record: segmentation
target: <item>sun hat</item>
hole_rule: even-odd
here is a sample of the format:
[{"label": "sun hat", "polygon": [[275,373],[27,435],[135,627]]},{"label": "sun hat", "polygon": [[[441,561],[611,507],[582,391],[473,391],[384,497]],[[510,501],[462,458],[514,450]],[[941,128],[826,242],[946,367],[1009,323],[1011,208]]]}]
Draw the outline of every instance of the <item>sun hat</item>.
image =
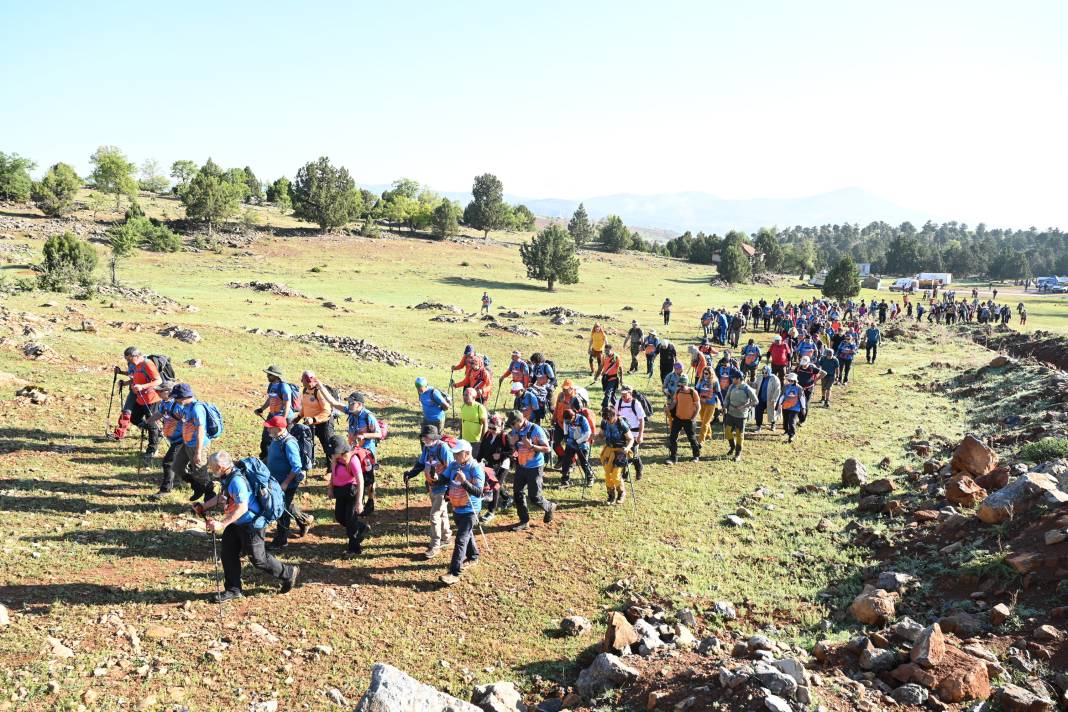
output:
[{"label": "sun hat", "polygon": [[471,443],[465,440],[461,439],[456,441],[456,443],[451,449],[451,453],[468,452],[468,453],[472,452],[472,447]]},{"label": "sun hat", "polygon": [[264,371],[267,375],[274,376],[278,378],[284,378],[283,374],[280,367],[272,364],[267,367]]}]

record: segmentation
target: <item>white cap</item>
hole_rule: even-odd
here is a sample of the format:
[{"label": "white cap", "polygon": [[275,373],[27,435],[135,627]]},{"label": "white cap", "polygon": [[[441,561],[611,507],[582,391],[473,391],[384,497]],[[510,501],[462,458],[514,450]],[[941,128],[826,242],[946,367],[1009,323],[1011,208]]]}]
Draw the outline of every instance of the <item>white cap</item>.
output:
[{"label": "white cap", "polygon": [[472,453],[472,445],[467,441],[462,439],[457,441],[455,446],[451,448],[451,452],[455,453],[464,452]]},{"label": "white cap", "polygon": [[517,381],[512,383],[511,388],[511,392],[516,393],[524,389],[522,383]]}]

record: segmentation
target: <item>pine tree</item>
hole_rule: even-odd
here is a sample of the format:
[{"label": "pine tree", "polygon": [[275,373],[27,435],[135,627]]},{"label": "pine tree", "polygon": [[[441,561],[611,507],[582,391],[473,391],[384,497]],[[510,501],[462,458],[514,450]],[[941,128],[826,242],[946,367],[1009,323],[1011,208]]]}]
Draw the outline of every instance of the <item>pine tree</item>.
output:
[{"label": "pine tree", "polygon": [[548,290],[554,292],[556,283],[567,284],[576,284],[579,280],[579,268],[580,262],[575,251],[575,244],[566,230],[559,225],[553,224],[540,231],[529,243],[520,244],[521,258],[527,269],[527,276],[532,279],[546,281]]},{"label": "pine tree", "polygon": [[842,302],[859,294],[861,286],[857,267],[851,257],[843,256],[833,268],[827,273],[821,293],[829,298]]},{"label": "pine tree", "polygon": [[567,229],[577,247],[581,248],[587,245],[593,238],[594,234],[594,230],[584,205],[580,203],[568,224]]},{"label": "pine tree", "polygon": [[316,161],[308,163],[299,170],[291,189],[295,216],[318,224],[324,233],[330,229],[340,227],[357,218],[362,212],[360,201],[361,197],[352,178],[346,168],[333,166],[325,155]]},{"label": "pine tree", "polygon": [[605,250],[615,253],[619,253],[629,248],[631,243],[631,234],[624,224],[621,218],[616,215],[609,215],[601,226],[599,235],[599,239]]},{"label": "pine tree", "polygon": [[489,230],[496,230],[506,226],[505,221],[506,212],[504,208],[503,195],[503,183],[494,175],[488,173],[475,177],[472,189],[473,199],[464,210],[464,222],[477,230],[482,230],[487,240]]},{"label": "pine tree", "polygon": [[748,281],[751,276],[751,266],[746,255],[737,244],[726,244],[721,253],[718,268],[718,273],[723,280],[731,284],[735,284]]},{"label": "pine tree", "polygon": [[58,216],[71,212],[74,206],[74,198],[82,182],[71,166],[63,163],[57,163],[50,168],[48,172],[42,180],[33,184],[32,193],[33,201],[44,214],[50,216]]}]

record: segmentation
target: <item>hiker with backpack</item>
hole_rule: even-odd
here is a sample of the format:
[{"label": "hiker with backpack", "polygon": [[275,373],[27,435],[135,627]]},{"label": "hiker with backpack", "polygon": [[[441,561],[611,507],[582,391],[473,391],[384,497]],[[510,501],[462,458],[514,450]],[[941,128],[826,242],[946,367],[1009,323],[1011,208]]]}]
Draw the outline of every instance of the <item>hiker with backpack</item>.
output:
[{"label": "hiker with backpack", "polygon": [[576,392],[575,387],[571,379],[565,379],[561,385],[561,391],[557,397],[552,409],[551,451],[558,458],[563,457],[565,435],[563,414],[565,410],[572,407]]},{"label": "hiker with backpack", "polygon": [[481,517],[482,524],[488,523],[495,515],[498,510],[510,506],[511,498],[505,491],[506,480],[511,464],[512,450],[503,426],[503,420],[500,414],[495,413],[490,416],[486,431],[483,435],[478,447],[479,459],[485,467],[487,486],[493,481],[497,482]]},{"label": "hiker with backpack", "polygon": [[753,407],[757,404],[758,400],[757,394],[751,386],[744,382],[744,374],[739,370],[735,369],[730,375],[731,384],[723,395],[724,411],[724,434],[730,446],[727,456],[738,462],[741,459],[746,425]]},{"label": "hiker with backpack", "polygon": [[482,502],[485,474],[482,467],[472,456],[472,444],[461,438],[452,448],[453,459],[440,475],[434,480],[434,485],[444,484],[447,488],[447,499],[452,506],[456,528],[454,549],[448,571],[440,580],[448,587],[458,583],[463,569],[477,565],[479,556],[474,529],[478,525]]},{"label": "hiker with backpack", "polygon": [[663,322],[666,327],[669,324],[672,306],[671,298],[665,298],[660,310],[663,317]]},{"label": "hiker with backpack", "polygon": [[615,353],[614,348],[611,344],[606,344],[604,356],[602,360],[601,377],[601,382],[603,393],[601,408],[609,407],[614,400],[622,381],[621,362],[620,357]]},{"label": "hiker with backpack", "polygon": [[294,417],[292,424],[303,424],[311,430],[314,437],[310,438],[311,448],[307,464],[308,469],[313,468],[315,460],[314,447],[316,437],[322,446],[327,463],[326,468],[329,477],[329,463],[332,453],[331,444],[334,433],[333,424],[334,415],[332,403],[338,401],[327,393],[327,387],[320,383],[313,371],[305,370],[301,377],[301,407]]},{"label": "hiker with backpack", "polygon": [[183,445],[175,454],[173,469],[185,481],[190,482],[193,492],[189,501],[195,501],[203,497],[207,499],[215,495],[214,486],[207,470],[208,448],[212,439],[217,438],[222,432],[222,423],[220,414],[215,406],[197,401],[190,385],[182,383],[175,385],[171,392],[171,396],[181,408],[182,434]]},{"label": "hiker with backpack", "polygon": [[786,443],[792,443],[796,434],[796,424],[799,414],[806,411],[807,405],[803,389],[798,384],[797,374],[790,372],[786,377],[786,383],[783,387],[777,404],[783,415],[783,428],[787,436]]},{"label": "hiker with backpack", "polygon": [[306,476],[305,468],[307,463],[303,461],[297,439],[288,432],[288,423],[283,416],[276,415],[265,421],[270,439],[266,461],[266,465],[271,475],[278,483],[283,493],[285,510],[278,519],[276,531],[269,548],[279,552],[287,547],[292,523],[295,518],[298,528],[296,537],[304,536],[315,520],[302,512],[297,497],[298,488]]},{"label": "hiker with backpack", "polygon": [[641,480],[643,472],[643,463],[641,458],[640,449],[644,439],[646,422],[652,415],[651,407],[644,395],[627,386],[623,386],[619,400],[614,409],[618,416],[620,422],[625,423],[631,435],[631,441],[629,447],[631,454],[631,459],[635,466],[635,480]]},{"label": "hiker with backpack", "polygon": [[745,346],[741,349],[741,357],[742,361],[741,366],[743,371],[750,382],[754,381],[756,377],[756,370],[761,360],[762,356],[760,347],[756,344],[754,339],[750,338]]},{"label": "hiker with backpack", "polygon": [[481,303],[480,314],[489,314],[492,301],[492,299],[485,290],[481,298]]},{"label": "hiker with backpack", "polygon": [[[263,404],[253,411],[265,420],[278,415],[290,420],[294,412],[300,409],[300,396],[299,389],[287,383],[279,366],[270,364],[264,372],[267,376],[268,383],[266,397]],[[261,435],[260,450],[260,459],[265,461],[270,440],[265,424]]]},{"label": "hiker with backpack", "polygon": [[113,369],[116,375],[126,374],[128,380],[119,382],[119,388],[128,387],[128,394],[125,400],[118,424],[113,433],[114,440],[120,440],[124,437],[129,426],[133,425],[148,433],[148,443],[142,457],[147,464],[156,454],[161,433],[157,415],[161,398],[156,389],[164,384],[164,380],[156,364],[150,359],[145,357],[135,345],[125,348],[123,355],[126,362],[125,371],[117,366]]},{"label": "hiker with backpack", "polygon": [[346,555],[357,556],[362,554],[362,543],[369,533],[370,527],[359,518],[363,511],[365,474],[360,459],[355,456],[352,448],[344,437],[337,435],[332,436],[330,464],[331,474],[327,489],[327,496],[334,500],[334,521],[345,528],[348,539]]},{"label": "hiker with backpack", "polygon": [[590,446],[592,438],[592,426],[587,417],[569,407],[563,411],[565,437],[565,447],[561,462],[561,488],[566,488],[570,486],[570,472],[573,460],[577,459],[585,478],[585,487],[592,485],[594,478],[589,462]]},{"label": "hiker with backpack", "polygon": [[654,361],[661,345],[661,343],[655,331],[650,331],[643,341],[641,346],[646,358],[647,378],[652,378],[653,370]]},{"label": "hiker with backpack", "polygon": [[521,383],[525,388],[529,386],[531,381],[530,365],[523,359],[520,352],[517,350],[512,352],[511,356],[511,360],[505,372],[500,375],[498,382],[498,389],[500,389],[505,379],[510,377],[512,383]]},{"label": "hiker with backpack", "polygon": [[718,381],[711,369],[706,369],[703,373],[701,378],[695,385],[700,401],[700,430],[697,440],[703,447],[705,442],[709,441],[712,436],[712,424],[715,419],[721,403],[721,392]]},{"label": "hiker with backpack", "polygon": [[639,371],[638,356],[642,349],[644,340],[644,333],[636,320],[632,320],[632,323],[623,343],[623,349],[629,348],[631,356],[631,361],[627,374],[633,374]]},{"label": "hiker with backpack", "polygon": [[509,430],[508,437],[510,445],[515,453],[516,467],[513,491],[516,511],[520,521],[511,530],[517,532],[529,529],[529,515],[528,504],[539,507],[544,512],[543,522],[547,524],[552,521],[557,505],[543,497],[543,484],[545,456],[551,450],[548,438],[541,427],[526,420],[522,414],[517,411],[512,411],[507,415],[506,426]]},{"label": "hiker with backpack", "polygon": [[623,502],[626,496],[622,475],[626,471],[628,452],[633,442],[632,430],[627,423],[620,419],[618,411],[606,407],[603,412],[602,432],[604,439],[604,445],[600,455],[605,477],[608,504],[618,504]]},{"label": "hiker with backpack", "polygon": [[701,445],[696,440],[694,429],[694,420],[700,412],[700,399],[698,393],[691,387],[687,375],[682,375],[678,380],[678,387],[669,405],[671,417],[671,426],[668,439],[669,456],[666,462],[672,465],[677,464],[677,456],[678,438],[681,431],[685,433],[691,449],[693,463],[700,460]]},{"label": "hiker with backpack", "polygon": [[588,359],[592,383],[601,375],[604,352],[607,338],[602,326],[598,323],[594,323],[590,333],[588,345]]},{"label": "hiker with backpack", "polygon": [[430,495],[430,544],[423,554],[427,560],[435,558],[440,554],[442,546],[447,543],[452,536],[449,525],[447,507],[448,501],[447,497],[448,483],[438,480],[453,459],[451,447],[456,442],[450,436],[451,444],[443,439],[441,433],[435,425],[427,424],[422,426],[420,433],[421,451],[415,463],[404,475],[405,484],[421,473]]},{"label": "hiker with backpack", "polygon": [[353,450],[353,454],[361,460],[364,486],[364,495],[363,514],[370,517],[374,512],[375,474],[378,469],[378,456],[377,449],[378,443],[386,437],[386,427],[384,423],[380,423],[372,411],[365,406],[366,396],[360,392],[352,392],[347,398],[347,406],[343,406],[329,393],[328,389],[324,389],[323,394],[332,407],[347,416],[347,443]]},{"label": "hiker with backpack", "polygon": [[451,405],[449,397],[438,389],[430,386],[426,378],[421,376],[415,379],[415,384],[422,411],[422,426],[433,425],[439,433],[444,431],[446,415]]},{"label": "hiker with backpack", "polygon": [[160,499],[163,495],[173,491],[175,482],[175,475],[173,466],[176,455],[183,445],[182,432],[182,408],[168,391],[167,398],[161,402],[157,414],[160,419],[161,435],[169,443],[162,462],[163,477],[158,492],[150,496],[151,499]]},{"label": "hiker with backpack", "polygon": [[[465,388],[463,392],[463,404],[460,409],[461,424],[460,435],[462,439],[474,444],[472,448],[476,447],[487,427],[488,421],[488,412],[485,406],[476,400],[476,391],[472,388]],[[474,452],[476,458],[478,453]]]},{"label": "hiker with backpack", "polygon": [[222,546],[221,557],[224,574],[224,590],[214,597],[215,602],[221,603],[242,598],[241,567],[241,555],[247,555],[254,567],[281,581],[279,593],[288,593],[296,584],[300,571],[300,566],[283,564],[265,550],[265,528],[279,515],[282,494],[259,459],[247,458],[235,463],[228,451],[219,451],[209,456],[208,465],[212,476],[221,481],[222,493],[194,506],[194,512],[200,517],[220,503],[224,506],[224,517],[220,520],[206,518],[206,525],[210,533],[222,531]]},{"label": "hiker with backpack", "polygon": [[762,374],[754,389],[757,394],[758,401],[755,408],[755,432],[759,432],[763,427],[765,412],[768,417],[768,429],[774,432],[780,410],[778,405],[782,389],[782,384],[779,379],[774,373],[770,365],[765,365]]},{"label": "hiker with backpack", "polygon": [[663,383],[665,379],[672,371],[677,360],[677,351],[675,346],[665,338],[661,343],[657,351],[659,358],[659,368],[660,382]]},{"label": "hiker with backpack", "polygon": [[482,404],[487,403],[492,391],[492,378],[489,369],[485,364],[484,359],[476,354],[467,357],[469,361],[469,367],[463,380],[458,383],[450,383],[450,385],[463,389],[473,389],[475,393],[475,400]]}]

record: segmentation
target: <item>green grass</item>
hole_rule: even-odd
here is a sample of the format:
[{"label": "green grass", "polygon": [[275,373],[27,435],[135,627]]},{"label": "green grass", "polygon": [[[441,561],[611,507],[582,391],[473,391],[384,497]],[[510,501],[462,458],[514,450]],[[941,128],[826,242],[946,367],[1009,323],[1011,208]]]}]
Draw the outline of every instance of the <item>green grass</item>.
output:
[{"label": "green grass", "polygon": [[[800,643],[821,635],[820,621],[838,618],[857,588],[867,552],[815,527],[824,516],[839,530],[853,517],[854,501],[836,488],[841,460],[853,455],[872,465],[889,453],[896,464],[919,463],[903,447],[917,425],[952,439],[963,434],[968,403],[915,389],[916,376],[928,381],[931,357],[960,366],[980,366],[989,355],[936,334],[934,343],[886,343],[876,368],[857,364],[853,386],[839,392],[834,410],[815,409],[793,446],[767,434],[751,437],[741,464],[718,457],[727,449],[718,430],[705,463],[663,467],[663,417],[655,423],[647,454],[652,463],[630,504],[607,508],[600,478],[584,505],[580,490],[548,493],[563,504],[558,522],[518,536],[493,525],[484,563],[450,591],[436,586],[445,563],[421,561],[427,503],[413,495],[413,547],[404,547],[402,469],[416,453],[415,376],[425,375],[442,388],[465,343],[475,343],[501,369],[512,349],[546,352],[566,375],[582,379],[590,318],[557,327],[537,315],[522,321],[542,335],[530,339],[497,332],[481,338],[482,323],[430,323],[435,312],[408,308],[424,300],[458,305],[474,314],[484,288],[494,296],[494,308],[535,312],[558,304],[590,314],[609,314],[610,343],[620,344],[631,317],[684,346],[696,338],[703,308],[759,297],[797,299],[817,293],[787,280],[779,287],[710,288],[708,268],[642,255],[583,254],[582,283],[550,293],[525,278],[512,234],[501,244],[445,244],[415,239],[263,236],[249,248],[167,255],[142,253],[119,268],[124,283],[150,287],[198,310],[156,314],[151,307],[108,298],[79,302],[65,295],[21,294],[4,300],[9,310],[58,317],[41,339],[61,356],[55,364],[24,360],[13,348],[0,350],[0,369],[41,385],[54,396],[48,407],[15,402],[8,387],[1,402],[0,509],[6,512],[0,561],[0,599],[15,611],[13,624],[0,639],[0,685],[19,709],[74,708],[87,686],[136,703],[153,695],[161,708],[182,687],[184,703],[195,709],[234,709],[258,695],[276,694],[286,709],[303,699],[318,709],[329,685],[356,699],[374,661],[385,660],[465,697],[473,683],[511,677],[532,690],[534,677],[564,681],[590,639],[559,639],[550,634],[562,617],[576,612],[594,619],[621,600],[609,587],[626,578],[634,587],[701,610],[724,598],[739,606],[741,629],[773,622]],[[372,393],[371,407],[391,424],[391,439],[384,445],[381,512],[364,558],[343,560],[340,528],[327,523],[286,555],[304,566],[306,584],[286,597],[270,595],[271,584],[245,572],[250,597],[224,613],[201,599],[214,589],[209,540],[181,531],[182,497],[149,503],[159,472],[138,473],[132,449],[102,441],[111,366],[130,343],[170,355],[201,397],[219,404],[227,421],[221,446],[243,456],[256,451],[261,425],[249,409],[262,402],[265,365],[279,362],[293,381],[307,367],[344,392],[357,387]],[[409,354],[420,365],[396,368],[358,360],[293,341],[249,334],[250,327],[354,336]],[[101,617],[114,610],[139,631],[160,622],[182,636],[165,643],[144,640],[139,658]],[[273,297],[225,286],[251,280],[281,281],[309,298]],[[304,505],[325,523],[331,518],[323,481],[315,473]],[[190,346],[154,333],[172,322],[198,330],[204,341]],[[226,673],[201,661],[210,641],[227,638]],[[57,665],[46,652],[45,635],[58,637],[76,650],[75,658]],[[750,528],[723,527],[723,518],[743,503],[757,514]],[[282,638],[276,646],[256,643],[247,626],[254,619]],[[99,325],[99,334],[69,331],[77,308]],[[666,295],[677,307],[666,329],[656,312]],[[90,673],[110,660],[128,660],[100,678]],[[322,641],[335,648],[329,659],[307,655]],[[192,357],[205,362],[197,371],[182,365]],[[757,502],[749,496],[763,485],[768,494]],[[24,342],[21,332],[8,335],[12,347]],[[48,681],[59,683],[59,694],[46,694]],[[806,484],[820,484],[822,491],[801,493]],[[326,310],[317,296],[344,309]]]}]

